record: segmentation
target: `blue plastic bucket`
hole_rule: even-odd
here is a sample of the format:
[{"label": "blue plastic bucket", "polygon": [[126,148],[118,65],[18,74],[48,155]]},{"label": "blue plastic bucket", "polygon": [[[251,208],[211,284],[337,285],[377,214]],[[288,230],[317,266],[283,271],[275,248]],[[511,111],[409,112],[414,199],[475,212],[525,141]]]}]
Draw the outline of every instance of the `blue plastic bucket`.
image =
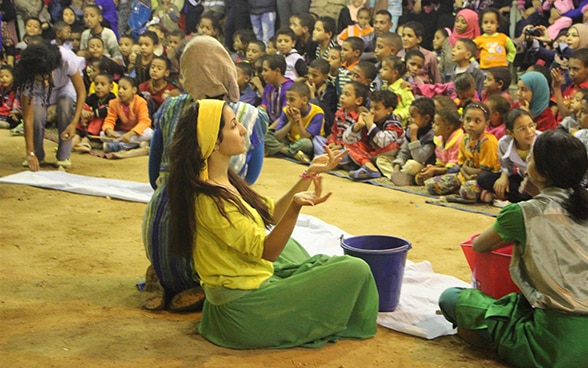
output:
[{"label": "blue plastic bucket", "polygon": [[367,236],[359,236],[341,239],[341,245],[345,254],[363,259],[369,265],[375,280],[377,286],[379,297],[379,312],[389,312],[394,310],[398,306],[403,278],[405,264],[408,250],[411,249],[411,243],[405,239],[390,236],[371,235]]}]

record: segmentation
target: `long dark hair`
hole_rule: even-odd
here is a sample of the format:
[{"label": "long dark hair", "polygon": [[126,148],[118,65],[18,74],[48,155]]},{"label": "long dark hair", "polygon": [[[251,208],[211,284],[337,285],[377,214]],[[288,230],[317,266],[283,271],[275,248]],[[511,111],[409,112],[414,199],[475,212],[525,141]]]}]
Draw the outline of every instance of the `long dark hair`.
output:
[{"label": "long dark hair", "polygon": [[536,168],[539,173],[550,180],[552,186],[571,190],[570,196],[562,205],[569,213],[574,220],[579,223],[588,220],[588,190],[583,187],[581,183],[588,169],[588,157],[586,148],[580,140],[565,132],[558,130],[553,131],[547,131],[538,136],[533,146],[533,156]]},{"label": "long dark hair", "polygon": [[[195,213],[195,199],[197,195],[202,194],[210,196],[214,201],[221,215],[231,223],[224,206],[233,204],[243,215],[253,218],[253,216],[234,193],[223,187],[211,184],[200,179],[200,174],[205,163],[197,139],[197,122],[200,104],[196,102],[188,108],[180,119],[174,133],[174,137],[169,149],[170,163],[170,172],[168,177],[167,188],[171,217],[171,254],[187,259],[192,259],[194,237],[197,231]],[[236,174],[233,170],[229,169],[229,181],[238,191],[244,201],[257,210],[267,228],[274,223],[268,205],[264,199],[250,188],[245,181]],[[218,140],[222,141],[222,130],[224,126],[224,119],[221,117]]]},{"label": "long dark hair", "polygon": [[47,103],[53,87],[52,71],[59,67],[62,61],[61,53],[57,45],[53,45],[42,43],[29,45],[22,53],[19,61],[15,67],[14,72],[15,88],[21,92],[32,92],[35,82],[36,75],[44,75],[48,76],[49,86],[45,92],[46,99],[44,103]]}]

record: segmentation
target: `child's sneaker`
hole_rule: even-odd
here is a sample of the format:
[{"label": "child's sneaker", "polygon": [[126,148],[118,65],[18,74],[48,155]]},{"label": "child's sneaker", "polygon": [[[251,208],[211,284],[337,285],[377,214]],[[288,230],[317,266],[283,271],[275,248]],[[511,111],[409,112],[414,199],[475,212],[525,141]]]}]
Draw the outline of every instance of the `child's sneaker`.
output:
[{"label": "child's sneaker", "polygon": [[123,150],[119,142],[104,142],[103,145],[103,150],[105,153],[116,152]]},{"label": "child's sneaker", "polygon": [[68,168],[72,166],[72,164],[70,160],[69,159],[65,159],[63,160],[58,160],[55,164],[56,167]]},{"label": "child's sneaker", "polygon": [[298,151],[294,156],[295,159],[302,162],[309,163],[311,162],[310,158],[302,151]]},{"label": "child's sneaker", "polygon": [[499,208],[503,208],[508,205],[512,203],[511,202],[507,200],[494,199],[492,203],[493,206]]},{"label": "child's sneaker", "polygon": [[22,120],[21,121],[17,126],[10,130],[11,135],[14,136],[23,136],[24,134],[24,124]]},{"label": "child's sneaker", "polygon": [[364,166],[363,166],[358,169],[353,171],[349,171],[349,175],[352,179],[357,180],[364,180],[378,178],[382,176],[380,172],[379,171],[375,171],[375,172],[370,170]]}]

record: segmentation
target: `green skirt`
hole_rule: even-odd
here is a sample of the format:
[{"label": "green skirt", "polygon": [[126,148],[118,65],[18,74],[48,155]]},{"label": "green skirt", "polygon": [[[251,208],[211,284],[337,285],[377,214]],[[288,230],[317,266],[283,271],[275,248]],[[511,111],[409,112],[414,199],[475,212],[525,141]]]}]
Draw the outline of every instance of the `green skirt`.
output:
[{"label": "green skirt", "polygon": [[259,288],[251,291],[231,290],[222,288],[212,289],[206,288],[207,296],[204,306],[199,331],[202,336],[213,343],[224,347],[236,349],[274,348],[285,348],[298,346],[319,347],[342,338],[364,339],[373,337],[377,331],[378,296],[376,286],[369,267],[362,259],[346,256],[329,257],[324,255],[310,256],[297,242],[291,239],[279,258],[274,264],[274,275]]}]

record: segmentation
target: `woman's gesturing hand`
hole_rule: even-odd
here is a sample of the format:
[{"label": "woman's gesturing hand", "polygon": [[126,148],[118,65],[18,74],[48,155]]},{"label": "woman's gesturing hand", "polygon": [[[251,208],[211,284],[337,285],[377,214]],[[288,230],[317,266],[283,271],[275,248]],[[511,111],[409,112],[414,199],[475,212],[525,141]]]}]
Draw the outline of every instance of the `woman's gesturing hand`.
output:
[{"label": "woman's gesturing hand", "polygon": [[296,193],[293,198],[294,203],[300,206],[313,206],[324,202],[331,196],[332,192],[327,193],[326,195],[322,196],[322,177],[318,176],[314,178],[313,177],[314,191],[307,191]]},{"label": "woman's gesturing hand", "polygon": [[335,153],[331,148],[325,145],[324,148],[326,153],[315,157],[307,170],[308,173],[315,173],[327,172],[334,169],[338,166],[342,159],[348,152],[346,149]]}]

